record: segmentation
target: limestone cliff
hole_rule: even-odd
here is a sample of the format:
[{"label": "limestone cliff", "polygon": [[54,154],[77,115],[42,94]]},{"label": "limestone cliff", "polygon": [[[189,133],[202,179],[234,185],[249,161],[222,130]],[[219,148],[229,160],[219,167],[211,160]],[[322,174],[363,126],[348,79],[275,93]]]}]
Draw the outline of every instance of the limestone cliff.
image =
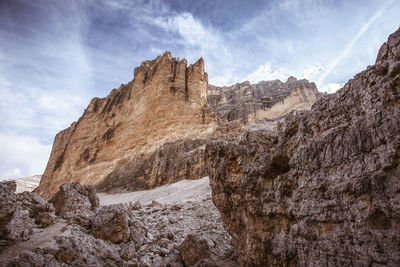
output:
[{"label": "limestone cliff", "polygon": [[163,185],[173,183],[185,179],[197,179],[207,176],[206,169],[204,163],[204,152],[206,139],[181,139],[166,144],[151,153],[137,155],[129,160],[119,162],[115,167],[97,187],[98,192],[117,193],[148,189]]},{"label": "limestone cliff", "polygon": [[138,155],[143,156],[156,150],[165,143],[182,139],[200,138],[210,135],[216,126],[214,113],[207,105],[207,92],[208,78],[205,72],[203,58],[188,67],[185,59],[181,60],[172,57],[170,53],[166,53],[152,61],[144,61],[140,67],[135,68],[133,80],[127,84],[121,85],[119,89],[115,89],[105,98],[93,98],[81,118],[67,129],[60,132],[55,138],[50,158],[40,184],[36,192],[46,199],[56,192],[59,186],[70,181],[77,181],[84,184],[93,185],[101,183],[114,169]]},{"label": "limestone cliff", "polygon": [[222,139],[209,141],[206,146],[205,154],[214,202],[221,213],[225,227],[232,236],[241,266],[376,266],[381,265],[400,266],[400,46],[400,28],[381,46],[375,65],[358,74],[336,93],[319,98],[310,111],[299,112],[286,118],[276,132],[266,131],[246,132],[236,139]]},{"label": "limestone cliff", "polygon": [[298,80],[291,76],[285,83],[278,80],[268,81],[263,81],[256,84],[251,84],[248,81],[230,86],[218,87],[210,85],[208,91],[208,99],[210,106],[216,110],[216,113],[221,120],[230,122],[235,120],[239,120],[245,124],[257,123],[277,119],[289,113],[294,110],[309,110],[318,97],[318,91],[314,83],[311,83],[306,80]]},{"label": "limestone cliff", "polygon": [[59,186],[67,182],[77,181],[87,185],[96,185],[98,190],[104,192],[118,192],[148,189],[185,179],[197,179],[207,175],[204,164],[204,151],[206,139],[215,136],[238,135],[244,130],[245,126],[280,118],[294,110],[310,109],[317,97],[318,92],[314,84],[304,80],[297,81],[293,76],[284,83],[279,81],[261,82],[252,86],[248,82],[227,87],[208,86],[208,77],[204,70],[204,63],[202,59],[187,68],[187,62],[173,57],[168,52],[152,61],[145,61],[134,72],[134,80],[112,91],[106,98],[93,98],[79,121],[57,134],[49,161],[41,182],[36,192],[46,199],[56,192]]}]

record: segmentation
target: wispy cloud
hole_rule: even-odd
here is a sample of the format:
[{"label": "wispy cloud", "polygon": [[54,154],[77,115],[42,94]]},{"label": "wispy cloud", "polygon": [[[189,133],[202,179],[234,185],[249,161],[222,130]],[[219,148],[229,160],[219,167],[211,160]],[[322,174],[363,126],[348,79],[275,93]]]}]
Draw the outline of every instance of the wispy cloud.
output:
[{"label": "wispy cloud", "polygon": [[361,28],[358,32],[350,41],[346,46],[344,50],[340,53],[340,55],[333,60],[329,65],[328,67],[318,80],[318,84],[323,84],[324,81],[327,75],[329,75],[334,68],[348,56],[356,43],[367,31],[372,24],[376,22],[377,19],[381,17],[384,13],[386,9],[393,1],[388,1],[371,17],[369,19]]},{"label": "wispy cloud", "polygon": [[180,44],[184,45],[200,47],[202,49],[215,49],[218,42],[218,34],[212,28],[207,28],[201,23],[197,20],[189,13],[183,13],[173,16],[162,17],[154,18],[149,18],[149,21],[162,28],[169,32],[173,32],[178,33],[182,39],[177,40]]},{"label": "wispy cloud", "polygon": [[281,68],[275,69],[272,68],[272,64],[271,62],[267,62],[266,64],[261,65],[252,73],[248,76],[247,76],[246,80],[248,80],[253,83],[256,83],[262,81],[273,80],[277,79],[283,81],[284,81],[291,75]]}]

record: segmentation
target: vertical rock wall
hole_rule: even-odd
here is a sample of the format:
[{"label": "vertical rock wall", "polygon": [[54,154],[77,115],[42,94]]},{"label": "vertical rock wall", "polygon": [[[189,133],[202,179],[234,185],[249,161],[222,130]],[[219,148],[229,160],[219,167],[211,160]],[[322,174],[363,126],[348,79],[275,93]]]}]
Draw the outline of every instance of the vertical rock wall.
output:
[{"label": "vertical rock wall", "polygon": [[347,82],[337,93],[319,98],[310,111],[288,116],[277,132],[264,131],[248,132],[235,139],[212,140],[207,143],[205,154],[214,202],[221,213],[225,227],[232,236],[241,266],[376,266],[381,265],[400,266],[400,46],[400,29],[389,37],[379,51],[376,63]]},{"label": "vertical rock wall", "polygon": [[215,117],[212,111],[207,106],[207,90],[208,80],[207,75],[204,71],[204,63],[202,59],[198,60],[195,64],[187,66],[187,61],[172,57],[168,52],[152,61],[145,61],[139,67],[135,68],[133,80],[117,89],[112,90],[106,98],[93,98],[81,118],[67,129],[62,131],[56,136],[50,158],[40,184],[36,190],[43,198],[47,199],[56,192],[61,184],[72,181],[77,181],[84,184],[93,185],[101,183],[116,167],[138,155],[142,155],[153,152],[166,143],[182,139],[191,139],[209,136],[215,127]]}]

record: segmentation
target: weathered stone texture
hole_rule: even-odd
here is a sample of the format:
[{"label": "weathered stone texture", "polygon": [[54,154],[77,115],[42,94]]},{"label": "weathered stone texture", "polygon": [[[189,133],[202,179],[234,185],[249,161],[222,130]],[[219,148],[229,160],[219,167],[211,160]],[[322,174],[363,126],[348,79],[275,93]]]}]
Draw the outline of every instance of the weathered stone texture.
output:
[{"label": "weathered stone texture", "polygon": [[237,139],[228,140],[222,139],[208,142],[205,153],[213,194],[213,200],[221,214],[225,227],[232,236],[241,266],[370,266],[379,265],[398,266],[400,262],[400,70],[400,29],[389,37],[388,42],[382,45],[375,64],[348,81],[344,87],[334,94],[320,97],[309,112],[301,112],[288,116],[275,133],[270,131],[246,132]]},{"label": "weathered stone texture", "polygon": [[99,198],[95,193],[93,188],[86,186],[84,186],[76,182],[71,183],[67,183],[61,186],[59,191],[48,201],[54,205],[56,214],[61,216],[69,212],[79,212],[81,211],[86,212],[91,211],[95,211],[99,204]]},{"label": "weathered stone texture", "polygon": [[[211,191],[192,201],[164,205],[154,201],[150,204],[143,205],[139,203],[131,204],[120,204],[104,206],[91,205],[87,197],[92,188],[74,183],[63,185],[54,198],[65,197],[65,203],[62,207],[58,218],[53,212],[56,222],[51,226],[34,224],[33,220],[30,216],[30,211],[36,211],[42,214],[42,204],[50,205],[33,193],[25,194],[16,194],[8,190],[7,186],[0,183],[0,210],[3,210],[3,203],[7,202],[9,207],[14,201],[19,205],[11,220],[4,220],[5,216],[0,216],[0,221],[6,224],[0,224],[0,266],[7,266],[161,266],[237,266],[237,261],[234,249],[230,243],[231,238],[222,225],[220,215],[211,200]],[[60,211],[60,203],[55,201],[56,210]],[[18,198],[24,199],[24,204],[18,203]],[[4,228],[13,230],[4,232]],[[69,195],[64,191],[70,191]]]},{"label": "weathered stone texture", "polygon": [[27,240],[32,234],[35,228],[47,226],[54,223],[55,219],[54,209],[52,205],[43,200],[34,193],[28,192],[17,194],[15,194],[15,186],[9,182],[0,182],[0,253],[7,247],[15,243]]},{"label": "weathered stone texture", "polygon": [[58,189],[61,184],[75,181],[88,185],[98,185],[99,190],[104,191],[110,190],[114,192],[147,189],[184,179],[197,179],[206,175],[203,162],[204,140],[214,135],[221,135],[242,130],[245,124],[260,123],[279,118],[294,110],[309,109],[317,97],[318,92],[314,84],[304,80],[297,81],[293,76],[284,83],[279,81],[261,82],[252,86],[248,82],[227,87],[208,86],[208,77],[204,70],[203,58],[187,68],[187,61],[172,57],[170,53],[166,53],[152,61],[145,61],[134,70],[134,80],[112,91],[106,98],[93,98],[81,118],[66,129],[56,135],[51,155],[39,186],[35,192],[48,200]]},{"label": "weathered stone texture", "polygon": [[210,106],[214,108],[220,120],[227,122],[238,120],[245,124],[252,123],[257,123],[276,119],[280,118],[294,110],[309,110],[319,95],[315,84],[311,83],[306,80],[298,80],[291,76],[285,83],[278,80],[270,81],[263,81],[256,84],[251,84],[248,81],[230,86],[218,87],[209,85],[209,92],[208,99]]},{"label": "weathered stone texture", "polygon": [[198,179],[207,176],[204,164],[204,159],[205,139],[179,140],[174,142],[168,143],[151,153],[139,155],[127,161],[122,161],[118,163],[113,171],[107,176],[103,182],[96,187],[97,191],[110,193],[117,192],[127,192],[137,190],[145,190],[157,187],[162,185],[176,182],[185,179]]},{"label": "weathered stone texture", "polygon": [[210,135],[215,127],[215,116],[213,112],[207,105],[207,75],[204,71],[204,63],[202,58],[187,68],[187,61],[171,57],[168,52],[152,61],[146,61],[134,70],[134,80],[112,91],[106,98],[93,98],[81,118],[67,129],[58,133],[54,141],[52,152],[39,186],[35,191],[47,200],[57,191],[59,186],[67,182],[76,181],[89,185],[95,185],[100,183],[122,162],[132,160],[135,156],[151,153],[166,143],[182,139],[202,138]]}]

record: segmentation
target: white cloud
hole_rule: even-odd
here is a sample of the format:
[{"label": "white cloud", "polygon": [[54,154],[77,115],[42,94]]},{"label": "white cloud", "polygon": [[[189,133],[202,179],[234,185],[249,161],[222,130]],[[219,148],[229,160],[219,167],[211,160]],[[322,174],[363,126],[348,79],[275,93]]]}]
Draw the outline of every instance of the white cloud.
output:
[{"label": "white cloud", "polygon": [[161,55],[164,51],[162,49],[158,48],[156,48],[152,46],[150,49],[152,54],[154,54],[156,56]]},{"label": "white cloud", "polygon": [[30,88],[23,91],[14,91],[2,88],[2,94],[7,100],[0,103],[0,122],[3,128],[18,129],[21,131],[29,131],[33,135],[39,134],[43,138],[52,138],[58,131],[67,127],[74,121],[78,119],[82,112],[82,107],[87,104],[87,99],[75,93],[63,91],[47,91],[35,88]]},{"label": "white cloud", "polygon": [[298,77],[299,78],[304,79],[302,78],[307,79],[310,81],[315,81],[316,77],[322,73],[323,71],[323,69],[320,63],[316,63],[309,65],[305,66]]},{"label": "white cloud", "polygon": [[214,76],[209,80],[209,84],[217,86],[221,86],[230,85],[238,82],[238,80],[234,73],[235,69],[229,68],[231,69],[226,69],[222,75],[218,75]]},{"label": "white cloud", "polygon": [[291,74],[287,73],[284,69],[280,68],[274,69],[271,62],[268,62],[264,64],[259,66],[256,70],[246,77],[245,80],[247,80],[251,82],[252,83],[257,83],[261,81],[275,80],[276,79],[283,81],[286,81],[287,78],[291,76]]},{"label": "white cloud", "polygon": [[319,89],[320,92],[334,93],[335,92],[344,86],[344,84],[332,83],[324,85],[320,88]]},{"label": "white cloud", "polygon": [[35,174],[42,174],[46,166],[51,150],[51,145],[42,145],[36,138],[28,136],[16,136],[0,133],[0,146],[2,149],[0,155],[0,180],[28,176]]},{"label": "white cloud", "polygon": [[[261,81],[265,81],[278,79],[284,83],[288,77],[293,76],[299,79],[306,79],[310,81],[310,82],[314,82],[318,77],[324,70],[320,63],[316,63],[305,66],[303,69],[290,69],[290,70],[283,68],[274,68],[271,62],[268,62],[259,66],[256,71],[247,76],[245,80],[249,80],[251,83],[257,83]],[[340,89],[345,84],[335,83],[331,83],[327,84],[317,84],[318,90],[321,92],[333,93]],[[224,81],[223,77],[219,77],[220,81]],[[217,83],[214,84],[218,85]]]},{"label": "white cloud", "polygon": [[0,88],[9,88],[11,86],[11,82],[6,78],[2,76],[0,76]]},{"label": "white cloud", "polygon": [[260,81],[274,80],[277,79],[282,81],[286,81],[288,77],[293,76],[299,79],[306,79],[310,81],[315,81],[316,77],[322,73],[323,69],[320,63],[315,63],[308,65],[301,69],[296,68],[292,68],[288,69],[281,67],[274,67],[271,62],[267,62],[259,66],[256,70],[246,77],[246,79],[253,83],[256,83]]},{"label": "white cloud", "polygon": [[181,13],[177,15],[164,17],[148,18],[148,22],[152,24],[156,25],[165,30],[169,32],[173,32],[178,33],[181,37],[180,43],[184,45],[196,46],[202,49],[214,49],[219,41],[218,38],[218,34],[213,28],[209,27],[205,27],[201,22],[197,20],[189,13]]}]

